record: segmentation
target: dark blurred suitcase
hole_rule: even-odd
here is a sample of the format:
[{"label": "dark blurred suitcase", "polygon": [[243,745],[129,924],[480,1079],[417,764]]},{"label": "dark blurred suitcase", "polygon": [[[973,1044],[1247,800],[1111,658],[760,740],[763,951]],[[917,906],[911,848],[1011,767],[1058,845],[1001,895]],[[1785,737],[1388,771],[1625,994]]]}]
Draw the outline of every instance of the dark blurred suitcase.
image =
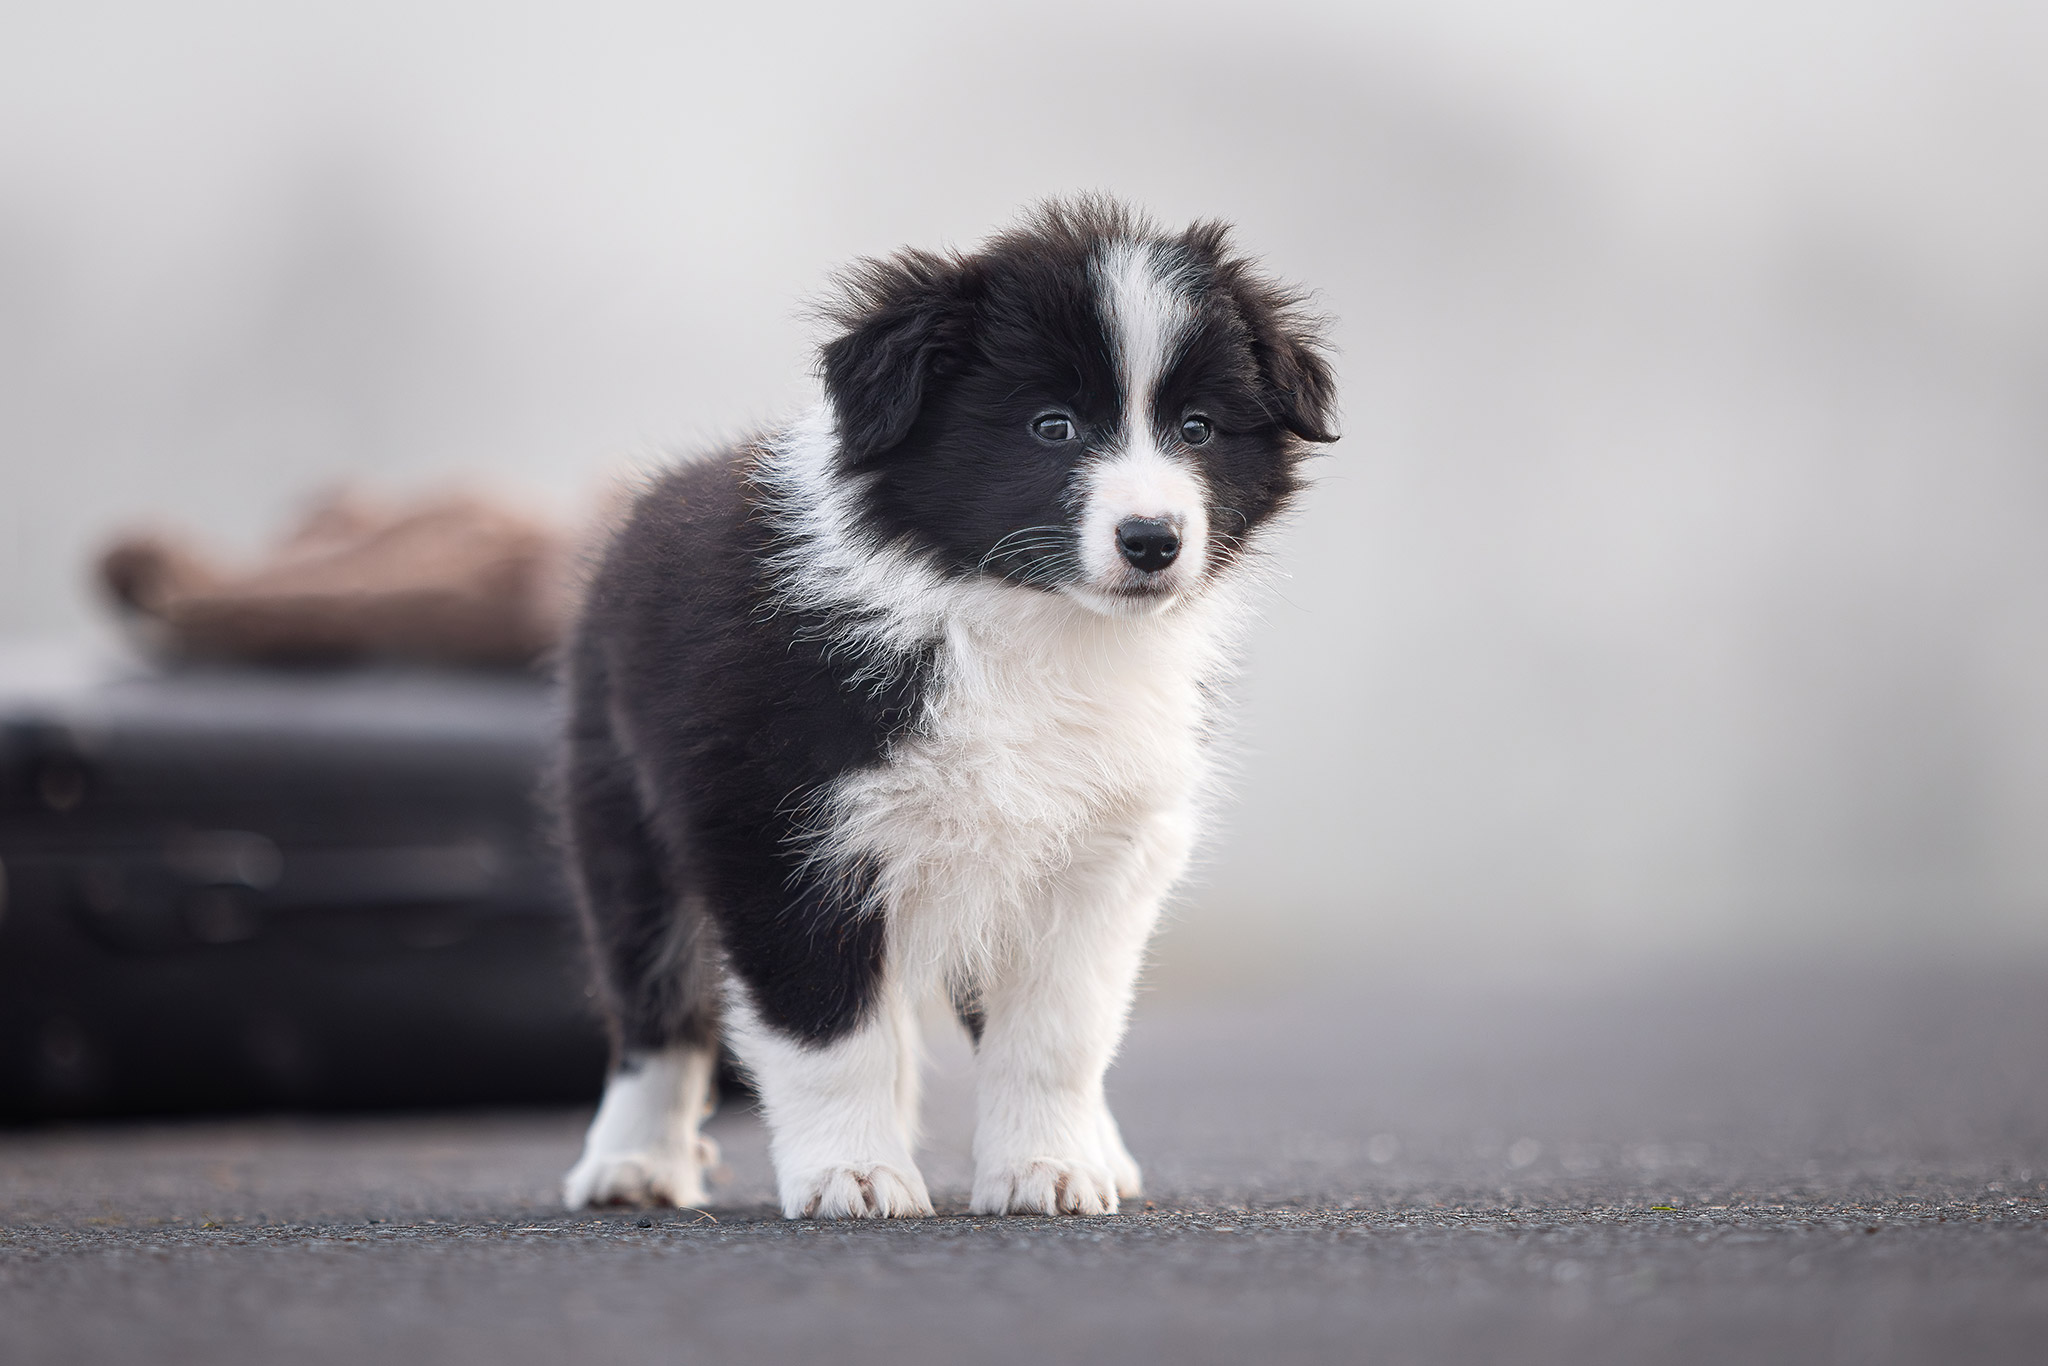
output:
[{"label": "dark blurred suitcase", "polygon": [[592,1100],[603,1073],[603,1045],[536,790],[555,716],[552,689],[534,677],[453,672],[184,670],[38,688],[10,687],[0,663],[0,1119],[237,1109],[548,1103]]}]

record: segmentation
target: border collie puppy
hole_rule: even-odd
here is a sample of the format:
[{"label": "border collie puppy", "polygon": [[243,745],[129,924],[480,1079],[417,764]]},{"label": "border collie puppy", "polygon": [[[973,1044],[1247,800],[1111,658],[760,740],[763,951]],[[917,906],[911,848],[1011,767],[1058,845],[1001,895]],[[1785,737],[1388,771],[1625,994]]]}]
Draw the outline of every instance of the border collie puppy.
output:
[{"label": "border collie puppy", "polygon": [[571,708],[563,786],[569,856],[614,1043],[614,1067],[580,1159],[565,1179],[566,1203],[702,1203],[710,1143],[699,1135],[721,1037],[759,1086],[785,1215],[822,1218],[930,1215],[933,1207],[913,1156],[918,1094],[917,1002],[943,991],[978,1044],[974,1212],[1105,1214],[1139,1191],[1139,1173],[1103,1097],[1148,938],[1195,842],[1213,720],[1261,537],[1302,486],[1303,443],[1332,441],[1333,378],[1300,297],[1258,273],[1214,222],[1166,233],[1109,200],[1053,202],[969,255],[908,251],[851,269],[822,352],[823,405],[789,427],[661,475],[642,493],[596,569],[566,661]]}]

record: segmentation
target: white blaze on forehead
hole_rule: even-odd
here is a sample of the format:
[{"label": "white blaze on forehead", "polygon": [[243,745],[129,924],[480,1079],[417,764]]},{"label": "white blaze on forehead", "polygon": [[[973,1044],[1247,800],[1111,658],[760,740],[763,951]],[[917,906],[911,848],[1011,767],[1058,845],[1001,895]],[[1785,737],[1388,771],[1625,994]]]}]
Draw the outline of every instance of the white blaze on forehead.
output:
[{"label": "white blaze on forehead", "polygon": [[1118,549],[1116,527],[1131,517],[1163,519],[1179,530],[1182,549],[1176,562],[1158,578],[1176,586],[1198,581],[1206,565],[1208,525],[1205,491],[1197,467],[1183,455],[1162,449],[1152,422],[1153,397],[1163,373],[1174,360],[1195,320],[1192,302],[1157,247],[1144,243],[1120,242],[1109,246],[1094,261],[1094,277],[1105,327],[1113,349],[1123,397],[1120,431],[1114,447],[1085,473],[1079,532],[1080,558],[1090,583],[1105,588],[1120,587],[1135,576]]},{"label": "white blaze on forehead", "polygon": [[1127,444],[1136,446],[1150,434],[1150,408],[1159,379],[1173,359],[1193,321],[1193,310],[1188,298],[1154,246],[1135,242],[1119,242],[1108,245],[1094,263],[1094,275],[1104,321],[1114,352],[1124,398],[1124,432]]}]

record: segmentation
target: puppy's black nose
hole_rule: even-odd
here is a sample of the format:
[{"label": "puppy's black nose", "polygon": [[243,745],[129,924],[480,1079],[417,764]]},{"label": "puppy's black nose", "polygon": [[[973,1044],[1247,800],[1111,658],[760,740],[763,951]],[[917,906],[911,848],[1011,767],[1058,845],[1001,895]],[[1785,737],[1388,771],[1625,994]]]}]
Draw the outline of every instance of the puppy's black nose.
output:
[{"label": "puppy's black nose", "polygon": [[1121,521],[1116,530],[1119,548],[1127,561],[1141,571],[1149,573],[1162,570],[1174,562],[1180,548],[1178,532],[1166,522],[1157,519],[1134,517]]}]

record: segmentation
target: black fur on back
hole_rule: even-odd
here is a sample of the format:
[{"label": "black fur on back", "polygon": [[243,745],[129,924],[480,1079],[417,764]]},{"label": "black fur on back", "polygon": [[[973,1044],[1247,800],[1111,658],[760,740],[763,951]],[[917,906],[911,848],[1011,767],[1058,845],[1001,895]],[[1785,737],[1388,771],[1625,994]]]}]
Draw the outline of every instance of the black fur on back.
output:
[{"label": "black fur on back", "polygon": [[[937,672],[937,640],[883,657],[814,609],[795,609],[780,578],[801,555],[763,471],[766,447],[748,444],[664,474],[642,492],[596,568],[565,658],[570,710],[561,795],[570,861],[620,1066],[647,1050],[715,1038],[724,970],[744,981],[763,1020],[801,1041],[828,1042],[864,1019],[876,996],[885,946],[871,866],[807,860],[814,801],[841,774],[886,762],[892,744],[914,729]],[[1194,453],[1213,501],[1213,573],[1298,490],[1299,441],[1330,441],[1331,376],[1301,302],[1232,255],[1220,224],[1165,235],[1105,200],[1052,205],[971,256],[910,251],[851,271],[820,368],[840,439],[835,477],[859,489],[859,513],[875,544],[902,546],[951,576],[986,574],[1049,590],[1071,576],[1072,493],[1080,462],[1118,422],[1123,397],[1088,263],[1106,241],[1138,239],[1169,262],[1195,298],[1198,325],[1160,382],[1148,420],[1167,437],[1195,407],[1216,421],[1216,438]],[[1033,418],[1050,406],[1073,412],[1086,438],[1054,451],[1030,435]]]},{"label": "black fur on back", "polygon": [[919,672],[892,664],[889,683],[845,683],[864,661],[827,649],[821,624],[764,609],[771,589],[762,566],[771,541],[748,472],[759,451],[744,449],[664,475],[642,494],[595,574],[569,654],[568,832],[605,1000],[622,1056],[677,1041],[707,1041],[716,1026],[718,947],[752,989],[765,1019],[801,1039],[827,1039],[861,1017],[869,1004],[882,954],[882,924],[866,912],[871,871],[858,867],[800,873],[796,847],[803,799],[836,774],[879,761],[890,738],[908,724],[918,700]]}]

